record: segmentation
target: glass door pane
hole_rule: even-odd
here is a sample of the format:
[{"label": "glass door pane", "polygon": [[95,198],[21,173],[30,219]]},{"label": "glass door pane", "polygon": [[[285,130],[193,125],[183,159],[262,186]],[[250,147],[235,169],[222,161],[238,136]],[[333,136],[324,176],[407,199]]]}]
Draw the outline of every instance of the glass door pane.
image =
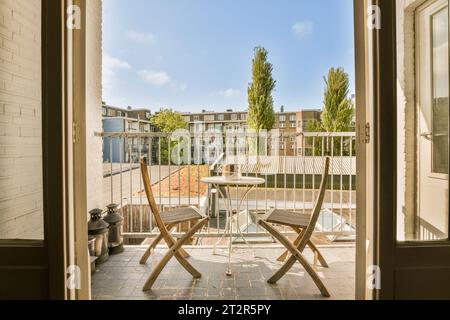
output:
[{"label": "glass door pane", "polygon": [[432,99],[433,109],[433,134],[432,147],[433,163],[432,172],[436,174],[448,174],[449,165],[448,161],[449,151],[449,83],[448,34],[448,13],[447,9],[443,9],[431,17],[432,23],[432,62],[433,84],[433,95]]},{"label": "glass door pane", "polygon": [[44,239],[43,222],[43,184],[42,149],[41,48],[41,1],[18,0],[2,2],[2,22],[0,36],[0,184],[0,240],[20,239],[33,240],[40,240]]}]

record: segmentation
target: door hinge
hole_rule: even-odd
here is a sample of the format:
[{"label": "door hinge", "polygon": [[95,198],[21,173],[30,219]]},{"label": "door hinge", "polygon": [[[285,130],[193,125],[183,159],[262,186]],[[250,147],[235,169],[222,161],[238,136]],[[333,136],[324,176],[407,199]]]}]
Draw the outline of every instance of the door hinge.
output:
[{"label": "door hinge", "polygon": [[75,122],[73,122],[72,125],[72,132],[73,144],[76,144],[78,141],[78,124]]},{"label": "door hinge", "polygon": [[371,134],[371,130],[370,123],[366,123],[365,125],[361,125],[360,128],[359,137],[360,143],[365,144],[369,144],[370,142]]}]

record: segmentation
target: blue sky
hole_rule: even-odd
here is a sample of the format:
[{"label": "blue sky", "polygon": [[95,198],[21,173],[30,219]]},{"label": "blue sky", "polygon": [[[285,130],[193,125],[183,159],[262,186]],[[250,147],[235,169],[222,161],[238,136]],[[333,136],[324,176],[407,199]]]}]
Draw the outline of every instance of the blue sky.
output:
[{"label": "blue sky", "polygon": [[247,88],[251,78],[251,63],[254,47],[263,45],[269,52],[269,58],[274,67],[273,77],[278,81],[274,97],[276,111],[283,105],[289,111],[323,107],[324,77],[330,67],[342,67],[350,74],[352,93],[354,93],[353,0],[153,0],[103,0],[103,101],[116,106],[147,107],[154,111],[162,107],[169,107],[182,112],[194,112],[204,110],[222,111],[229,108],[237,110],[247,110]]}]

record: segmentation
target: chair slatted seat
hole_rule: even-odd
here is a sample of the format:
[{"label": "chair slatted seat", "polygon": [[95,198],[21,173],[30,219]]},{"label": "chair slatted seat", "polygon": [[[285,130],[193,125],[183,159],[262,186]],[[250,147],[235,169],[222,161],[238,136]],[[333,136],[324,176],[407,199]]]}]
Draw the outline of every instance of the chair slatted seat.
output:
[{"label": "chair slatted seat", "polygon": [[176,224],[193,221],[197,220],[202,218],[202,215],[195,209],[191,207],[187,208],[181,208],[163,212],[161,215],[162,221],[167,225],[172,224]]},{"label": "chair slatted seat", "polygon": [[270,211],[266,220],[266,221],[274,224],[278,224],[287,226],[300,227],[307,227],[311,219],[311,214],[303,214],[289,211],[285,210],[274,209]]}]

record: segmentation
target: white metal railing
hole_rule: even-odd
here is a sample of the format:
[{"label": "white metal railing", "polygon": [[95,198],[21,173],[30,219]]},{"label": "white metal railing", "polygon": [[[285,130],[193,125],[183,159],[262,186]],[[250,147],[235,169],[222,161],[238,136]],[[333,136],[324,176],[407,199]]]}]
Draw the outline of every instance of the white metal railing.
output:
[{"label": "white metal railing", "polygon": [[[252,223],[252,213],[265,213],[272,208],[286,209],[305,214],[312,209],[320,183],[323,162],[326,155],[331,158],[330,176],[323,211],[318,221],[317,233],[328,236],[332,240],[338,237],[350,237],[355,235],[356,225],[355,221],[356,203],[355,184],[356,180],[355,133],[268,133],[260,142],[259,150],[265,150],[265,154],[257,156],[251,151],[255,135],[250,133],[203,133],[191,134],[186,139],[184,152],[179,152],[182,138],[177,134],[151,133],[105,133],[97,134],[104,140],[104,191],[105,203],[118,203],[125,218],[123,235],[127,238],[145,238],[157,236],[157,231],[144,193],[139,167],[139,159],[145,157],[150,168],[150,175],[156,200],[162,210],[183,206],[196,206],[212,218],[209,225],[199,233],[199,237],[218,237],[222,235],[225,225],[225,202],[220,197],[218,192],[201,183],[200,178],[209,175],[220,175],[224,163],[240,163],[244,175],[259,176],[266,180],[265,185],[256,188],[248,194],[243,206],[244,210],[239,216],[244,235],[248,237],[260,237],[268,235]],[[243,188],[234,188],[231,193],[233,201],[238,201],[244,192]],[[177,160],[184,158],[183,162],[172,160],[170,156],[176,150]],[[292,233],[286,228],[282,229],[287,233]],[[235,144],[230,148],[230,142]]]}]

